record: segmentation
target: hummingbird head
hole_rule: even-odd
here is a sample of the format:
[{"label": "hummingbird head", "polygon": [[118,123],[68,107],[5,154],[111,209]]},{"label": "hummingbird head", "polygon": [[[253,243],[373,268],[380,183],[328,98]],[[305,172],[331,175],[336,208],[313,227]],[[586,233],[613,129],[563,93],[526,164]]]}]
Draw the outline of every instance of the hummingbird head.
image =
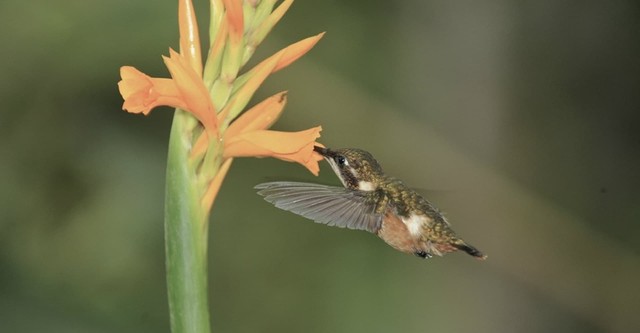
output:
[{"label": "hummingbird head", "polygon": [[377,189],[381,178],[384,174],[382,168],[372,155],[366,151],[360,149],[350,148],[332,149],[315,146],[314,150],[323,156],[330,165],[345,187],[353,190],[372,191]]}]

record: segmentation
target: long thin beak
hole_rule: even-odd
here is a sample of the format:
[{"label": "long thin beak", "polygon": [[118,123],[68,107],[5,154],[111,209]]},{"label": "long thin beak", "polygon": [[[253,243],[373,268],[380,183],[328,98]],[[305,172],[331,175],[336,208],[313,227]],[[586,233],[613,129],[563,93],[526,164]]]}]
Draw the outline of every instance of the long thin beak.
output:
[{"label": "long thin beak", "polygon": [[320,147],[318,146],[314,146],[314,151],[318,153],[324,157],[326,158],[331,156],[331,151],[327,148]]}]

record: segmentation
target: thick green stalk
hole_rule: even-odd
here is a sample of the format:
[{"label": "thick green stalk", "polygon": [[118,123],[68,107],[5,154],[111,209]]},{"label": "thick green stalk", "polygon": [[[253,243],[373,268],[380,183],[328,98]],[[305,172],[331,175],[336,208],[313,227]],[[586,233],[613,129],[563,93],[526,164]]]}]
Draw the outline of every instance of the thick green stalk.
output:
[{"label": "thick green stalk", "polygon": [[207,280],[207,213],[203,212],[200,200],[201,196],[193,167],[189,166],[189,151],[192,141],[191,132],[194,122],[193,117],[180,110],[176,110],[173,121],[169,144],[166,180],[165,205],[165,237],[167,282],[171,327],[172,333],[210,333],[210,327],[208,305]]}]

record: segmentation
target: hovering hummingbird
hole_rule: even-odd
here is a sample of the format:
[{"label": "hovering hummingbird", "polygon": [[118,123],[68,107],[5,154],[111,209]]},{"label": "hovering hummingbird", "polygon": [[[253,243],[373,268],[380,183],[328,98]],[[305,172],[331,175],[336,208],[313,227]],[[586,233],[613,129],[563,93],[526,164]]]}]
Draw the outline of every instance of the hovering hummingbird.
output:
[{"label": "hovering hummingbird", "polygon": [[444,216],[429,201],[397,179],[386,175],[379,164],[370,153],[360,149],[346,148],[334,150],[315,146],[314,150],[323,156],[330,165],[342,183],[344,187],[337,187],[318,184],[286,181],[263,183],[255,187],[265,200],[273,204],[278,208],[292,212],[312,220],[318,223],[345,228],[368,231],[377,235],[388,244],[399,251],[412,254],[425,259],[436,255],[441,256],[447,253],[461,250],[483,261],[487,256],[457,236]]}]

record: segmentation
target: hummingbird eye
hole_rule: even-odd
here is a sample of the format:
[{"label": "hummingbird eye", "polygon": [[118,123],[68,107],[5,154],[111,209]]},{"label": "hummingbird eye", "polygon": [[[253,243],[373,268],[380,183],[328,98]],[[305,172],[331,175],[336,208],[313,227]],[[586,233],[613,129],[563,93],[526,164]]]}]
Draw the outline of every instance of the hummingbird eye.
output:
[{"label": "hummingbird eye", "polygon": [[341,155],[338,155],[335,160],[336,160],[337,164],[342,167],[343,166],[347,165],[347,162],[345,157]]}]

